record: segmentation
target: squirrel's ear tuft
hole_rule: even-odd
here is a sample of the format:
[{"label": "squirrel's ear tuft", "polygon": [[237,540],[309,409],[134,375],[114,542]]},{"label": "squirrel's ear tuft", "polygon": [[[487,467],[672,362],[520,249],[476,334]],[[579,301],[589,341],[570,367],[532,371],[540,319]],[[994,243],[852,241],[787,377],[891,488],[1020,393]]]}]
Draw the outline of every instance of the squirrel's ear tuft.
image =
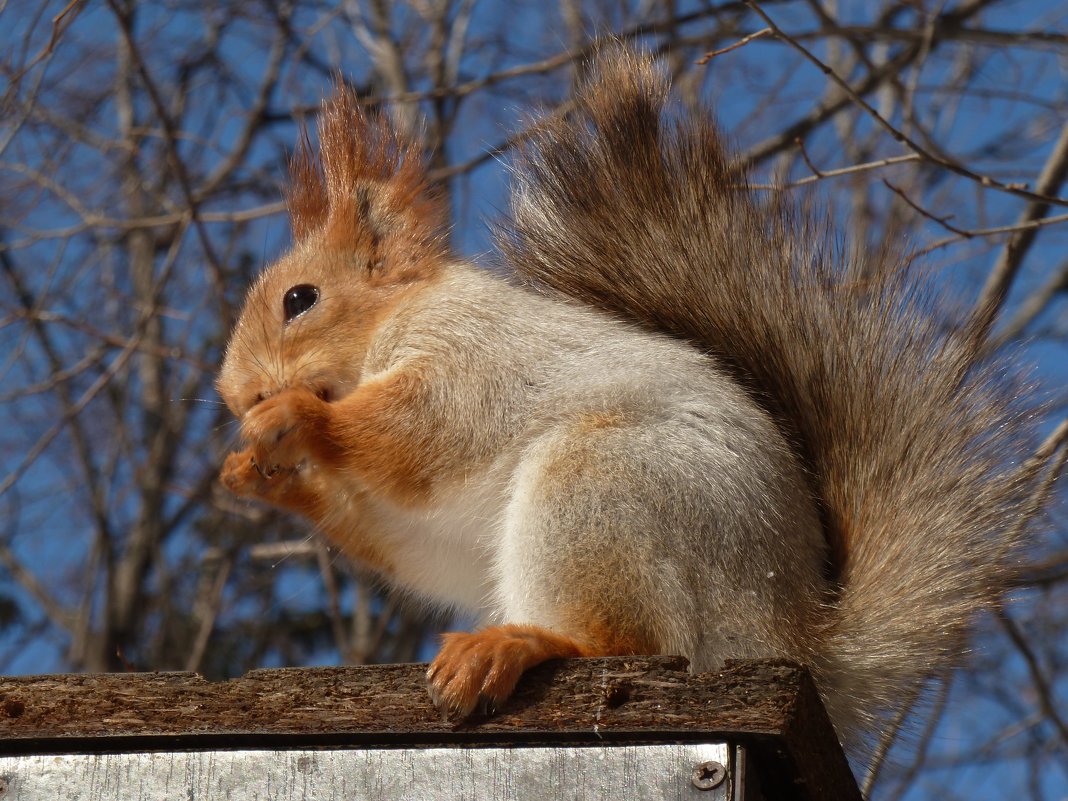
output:
[{"label": "squirrel's ear tuft", "polygon": [[289,184],[285,191],[285,199],[288,209],[294,239],[300,241],[306,238],[309,234],[325,225],[328,209],[328,203],[323,175],[320,162],[312,148],[307,128],[301,125],[297,148],[289,163]]},{"label": "squirrel's ear tuft", "polygon": [[389,269],[407,261],[439,257],[445,254],[445,209],[438,192],[428,179],[418,144],[402,139],[382,113],[364,111],[355,92],[339,80],[333,96],[324,102],[319,117],[319,154],[314,156],[305,134],[291,163],[291,188],[287,197],[295,238],[300,241],[314,231],[322,231],[327,242],[338,247],[368,250],[373,264]]}]

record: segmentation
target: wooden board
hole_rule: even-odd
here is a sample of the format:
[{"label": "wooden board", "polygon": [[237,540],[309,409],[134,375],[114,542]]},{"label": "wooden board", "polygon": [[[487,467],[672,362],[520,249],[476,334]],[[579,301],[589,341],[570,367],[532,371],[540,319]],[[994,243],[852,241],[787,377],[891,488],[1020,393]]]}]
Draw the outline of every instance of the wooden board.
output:
[{"label": "wooden board", "polygon": [[694,675],[685,671],[686,661],[673,657],[566,660],[545,665],[526,675],[515,697],[498,715],[459,722],[443,720],[427,698],[423,665],[388,665],[371,667],[258,670],[234,680],[214,683],[187,673],[28,676],[0,678],[0,754],[81,753],[185,749],[440,745],[457,746],[580,743],[590,744],[724,741],[746,746],[755,759],[766,798],[859,800],[861,797],[807,671],[794,665],[778,662],[731,663],[722,671]]}]

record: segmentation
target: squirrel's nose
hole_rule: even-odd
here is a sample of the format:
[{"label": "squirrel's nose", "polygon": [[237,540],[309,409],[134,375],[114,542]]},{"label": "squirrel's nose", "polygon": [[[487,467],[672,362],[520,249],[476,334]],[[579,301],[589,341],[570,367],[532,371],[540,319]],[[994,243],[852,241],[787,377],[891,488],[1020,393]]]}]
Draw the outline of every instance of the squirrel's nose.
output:
[{"label": "squirrel's nose", "polygon": [[248,399],[244,412],[246,414],[257,405],[279,393],[283,387],[267,388],[257,392]]}]

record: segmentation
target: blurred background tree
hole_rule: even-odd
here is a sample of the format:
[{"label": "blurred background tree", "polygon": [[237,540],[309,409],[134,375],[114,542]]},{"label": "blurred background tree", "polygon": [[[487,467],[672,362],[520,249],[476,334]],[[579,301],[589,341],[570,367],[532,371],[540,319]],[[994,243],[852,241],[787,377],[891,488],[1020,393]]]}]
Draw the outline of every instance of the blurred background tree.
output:
[{"label": "blurred background tree", "polygon": [[[1068,4],[1038,0],[770,0],[760,2],[640,0],[347,0],[185,0],[15,3],[0,1],[0,550],[0,672],[185,668],[224,678],[259,666],[425,660],[446,617],[390,592],[331,552],[301,522],[231,498],[216,485],[216,471],[237,433],[211,382],[249,279],[289,242],[279,191],[298,131],[339,74],[424,147],[429,165],[451,200],[454,248],[477,259],[491,247],[485,223],[506,201],[508,155],[536,115],[568,114],[568,96],[598,42],[613,36],[661,53],[686,104],[711,103],[762,186],[787,184],[833,208],[849,247],[898,247],[954,299],[944,324],[957,326],[979,304],[990,311],[986,348],[1016,348],[1034,364],[1049,398],[1046,458],[1051,481],[1063,469],[1068,365]],[[1015,603],[983,622],[966,670],[936,685],[901,737],[885,737],[891,756],[865,769],[877,798],[1068,798],[1068,541],[1063,490],[1050,485],[1055,498],[1037,544],[1021,563]]]}]

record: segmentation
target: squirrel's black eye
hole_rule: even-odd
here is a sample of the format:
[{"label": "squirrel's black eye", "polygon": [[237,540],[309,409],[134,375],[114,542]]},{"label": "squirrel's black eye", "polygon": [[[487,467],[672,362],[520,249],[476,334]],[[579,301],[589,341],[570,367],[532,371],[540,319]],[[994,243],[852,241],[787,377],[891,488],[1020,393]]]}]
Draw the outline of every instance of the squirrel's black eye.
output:
[{"label": "squirrel's black eye", "polygon": [[290,288],[285,294],[283,300],[283,306],[285,322],[288,323],[314,306],[319,297],[319,289],[313,285],[301,284]]}]

